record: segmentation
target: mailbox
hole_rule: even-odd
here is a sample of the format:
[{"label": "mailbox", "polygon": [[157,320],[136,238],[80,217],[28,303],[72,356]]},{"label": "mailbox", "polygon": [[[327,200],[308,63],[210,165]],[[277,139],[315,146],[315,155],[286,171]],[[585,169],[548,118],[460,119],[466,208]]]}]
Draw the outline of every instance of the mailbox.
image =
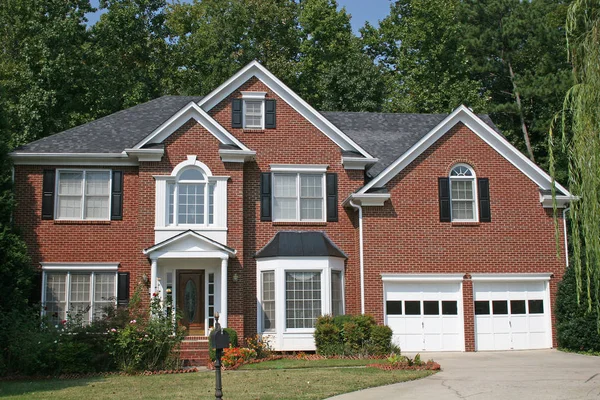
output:
[{"label": "mailbox", "polygon": [[214,330],[212,334],[212,347],[216,349],[225,349],[229,347],[230,341],[229,334],[225,331],[221,329],[217,330]]}]

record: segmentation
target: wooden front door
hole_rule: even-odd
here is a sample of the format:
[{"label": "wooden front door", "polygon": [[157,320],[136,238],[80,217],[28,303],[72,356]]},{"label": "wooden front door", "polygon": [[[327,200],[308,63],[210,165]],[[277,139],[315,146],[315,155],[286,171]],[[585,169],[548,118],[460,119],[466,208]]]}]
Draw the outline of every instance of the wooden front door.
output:
[{"label": "wooden front door", "polygon": [[181,325],[186,327],[188,335],[205,335],[205,317],[204,313],[205,307],[204,271],[178,271],[177,276],[177,308],[181,314]]}]

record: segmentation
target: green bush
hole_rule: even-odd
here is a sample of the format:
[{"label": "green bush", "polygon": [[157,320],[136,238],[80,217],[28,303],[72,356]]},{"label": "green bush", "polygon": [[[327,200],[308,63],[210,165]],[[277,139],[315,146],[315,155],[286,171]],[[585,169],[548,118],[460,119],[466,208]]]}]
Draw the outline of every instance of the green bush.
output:
[{"label": "green bush", "polygon": [[[600,351],[600,336],[598,332],[598,314],[595,308],[588,312],[587,301],[585,294],[582,295],[580,304],[577,303],[577,293],[575,272],[573,268],[569,267],[565,272],[562,282],[559,283],[558,288],[555,311],[557,320],[557,338],[559,346],[566,349],[574,351],[595,352]],[[584,289],[587,283],[584,273],[582,277],[583,283]],[[594,296],[595,288],[592,288],[592,296]]]},{"label": "green bush", "polygon": [[393,348],[391,341],[392,333],[391,329],[386,326],[377,326],[374,317],[370,315],[344,315],[335,317],[327,316],[322,316],[317,319],[314,336],[318,354],[327,355],[356,355],[361,356],[390,354]]},{"label": "green bush", "polygon": [[371,334],[369,346],[369,353],[376,355],[386,355],[392,353],[392,345],[391,341],[392,337],[392,330],[389,326],[383,325],[373,325],[371,328]]},{"label": "green bush", "polygon": [[[230,346],[231,347],[238,347],[238,336],[236,331],[232,328],[223,328],[223,331],[227,332],[229,334]],[[212,335],[209,335],[209,357],[211,361],[215,361],[216,359],[216,352],[213,346],[212,339]]]},{"label": "green bush", "polygon": [[325,316],[320,316],[317,320],[314,334],[317,353],[326,356],[341,354],[343,351],[343,343],[340,334],[340,329],[334,322],[334,318],[327,315]]}]

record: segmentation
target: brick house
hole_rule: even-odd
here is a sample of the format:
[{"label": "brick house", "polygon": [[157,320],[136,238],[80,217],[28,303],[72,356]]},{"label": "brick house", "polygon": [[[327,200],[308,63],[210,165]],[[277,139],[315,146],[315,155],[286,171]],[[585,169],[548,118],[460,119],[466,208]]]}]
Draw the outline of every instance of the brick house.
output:
[{"label": "brick house", "polygon": [[[449,115],[318,112],[258,63],[251,63],[205,97],[165,96],[18,148],[12,153],[17,207],[13,220],[22,230],[33,260],[42,270],[41,299],[52,318],[63,319],[68,311],[89,309],[85,317],[93,320],[107,303],[127,303],[130,293],[141,285],[149,296],[171,297],[191,337],[203,343],[219,311],[222,323],[245,337],[258,333],[268,335],[275,350],[314,350],[313,331],[315,318],[320,314],[369,313],[393,329],[395,342],[405,351],[461,351],[548,348],[556,346],[552,305],[565,267],[563,221],[559,218],[561,255],[557,257],[550,177],[507,142],[487,116],[478,116],[462,105]],[[572,195],[556,183],[559,207],[566,208]]]}]

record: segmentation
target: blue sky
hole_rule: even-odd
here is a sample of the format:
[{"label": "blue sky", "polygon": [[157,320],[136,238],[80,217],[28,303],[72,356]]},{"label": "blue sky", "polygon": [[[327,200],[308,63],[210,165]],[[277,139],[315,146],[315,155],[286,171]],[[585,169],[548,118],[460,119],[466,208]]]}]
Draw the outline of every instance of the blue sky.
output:
[{"label": "blue sky", "polygon": [[[340,7],[345,7],[348,13],[352,15],[351,23],[354,31],[358,34],[358,30],[368,21],[373,25],[377,25],[378,21],[384,18],[388,13],[391,0],[337,0]],[[95,23],[99,17],[99,13],[88,14],[88,22],[90,25]],[[98,7],[98,0],[92,0],[91,2],[94,7]],[[184,2],[190,2],[193,0],[184,0]]]}]

